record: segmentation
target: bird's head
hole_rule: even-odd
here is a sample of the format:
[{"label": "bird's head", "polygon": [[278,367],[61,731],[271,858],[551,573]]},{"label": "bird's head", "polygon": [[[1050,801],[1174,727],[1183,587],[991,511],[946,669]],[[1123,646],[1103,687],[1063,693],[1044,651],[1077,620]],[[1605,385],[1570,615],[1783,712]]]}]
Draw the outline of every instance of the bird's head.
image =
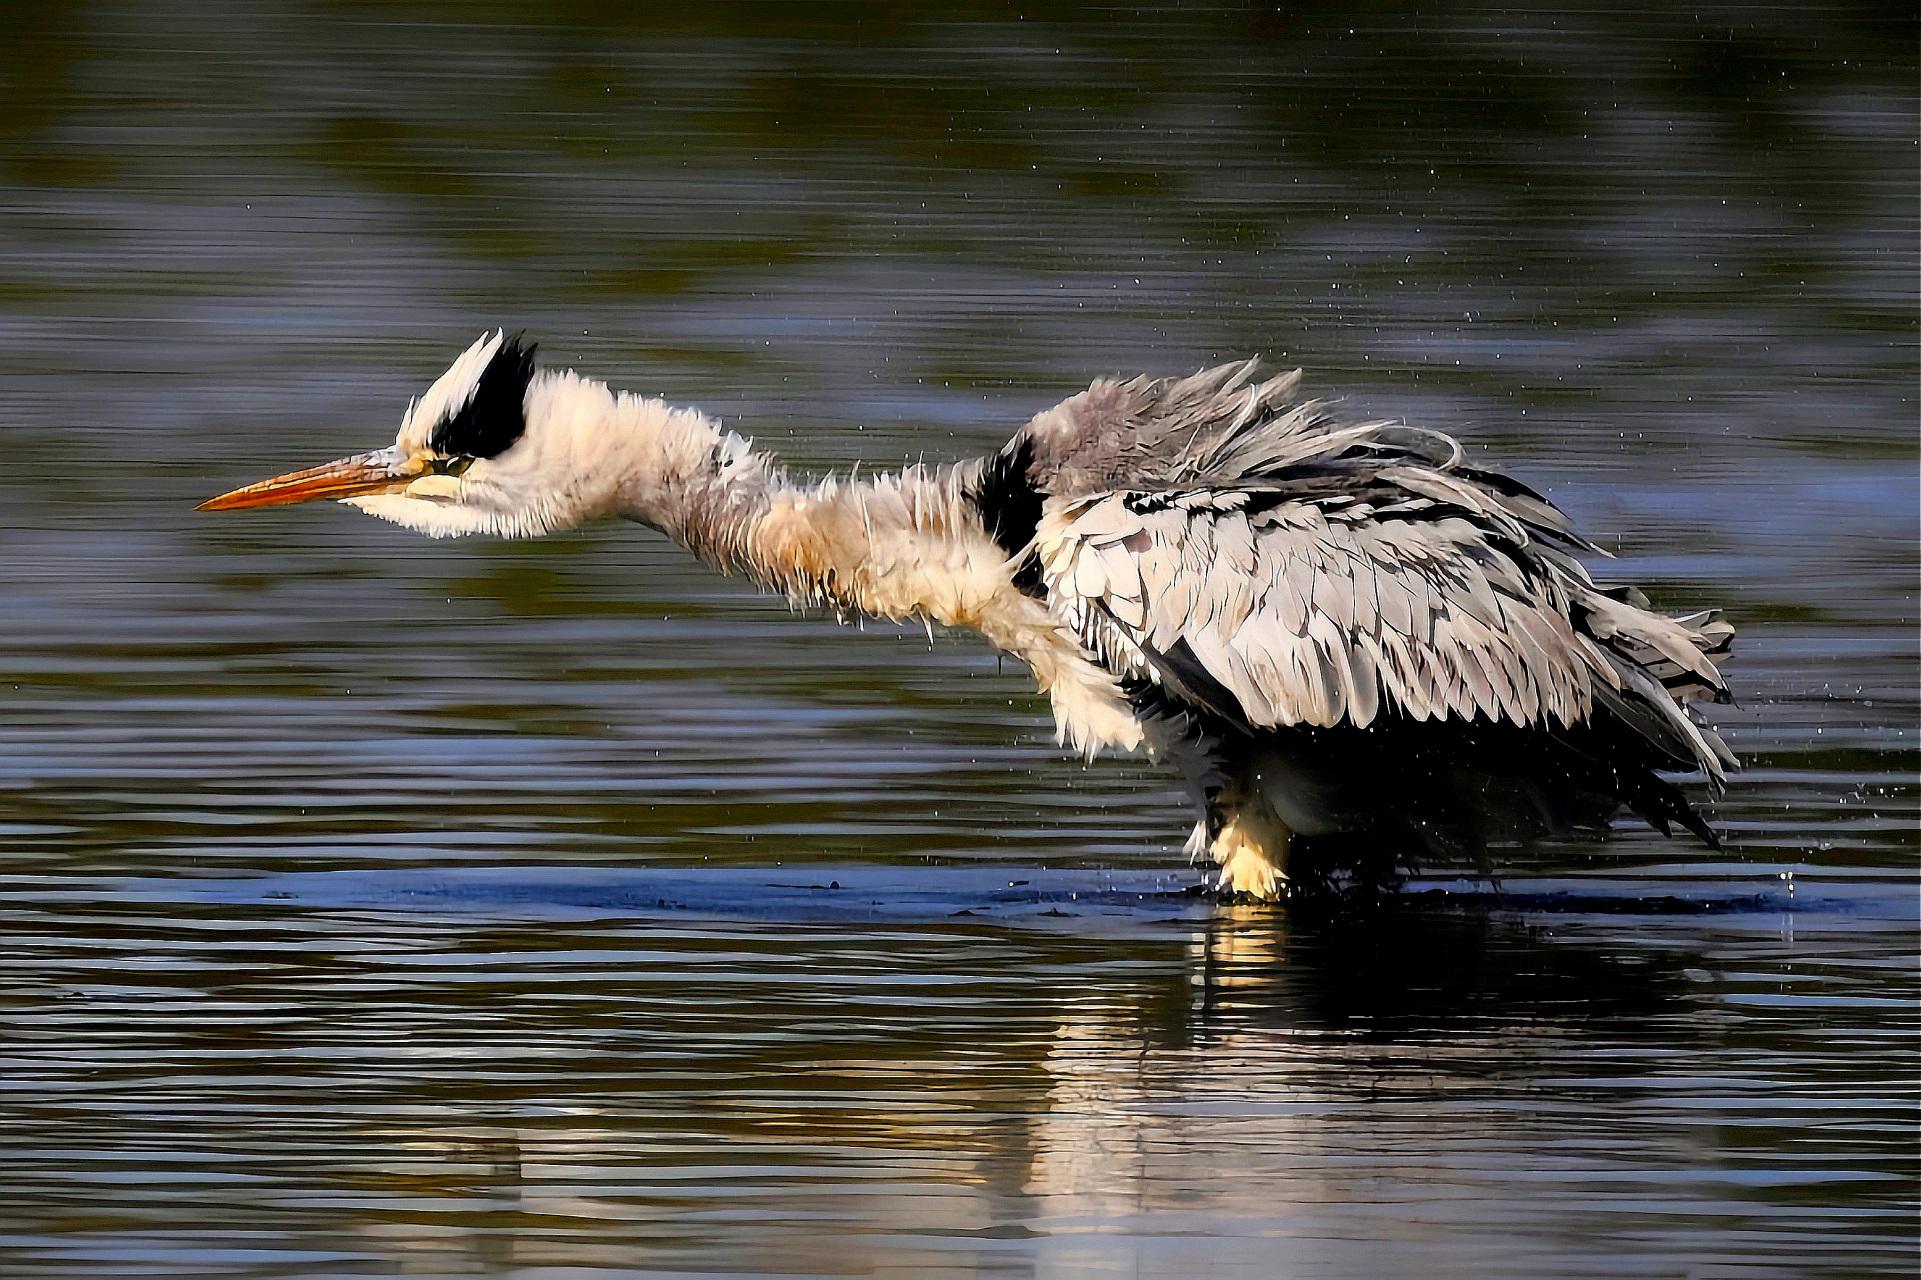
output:
[{"label": "bird's head", "polygon": [[532,347],[497,331],[476,341],[408,408],[393,446],[250,484],[199,504],[201,510],[226,510],[332,499],[436,537],[482,532],[511,536],[532,536],[579,523],[605,511],[619,476],[594,458],[586,427],[608,419],[613,399],[605,387],[566,372],[535,370]]}]

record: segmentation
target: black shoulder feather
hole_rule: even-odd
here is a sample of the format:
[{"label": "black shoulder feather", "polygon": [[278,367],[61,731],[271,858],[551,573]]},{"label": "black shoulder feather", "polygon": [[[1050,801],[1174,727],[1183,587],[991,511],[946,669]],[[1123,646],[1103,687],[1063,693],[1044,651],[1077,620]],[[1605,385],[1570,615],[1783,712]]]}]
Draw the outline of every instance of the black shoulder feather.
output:
[{"label": "black shoulder feather", "polygon": [[[1033,440],[1023,431],[1006,448],[985,460],[979,481],[967,495],[987,531],[1004,553],[1011,557],[1030,544],[1041,518],[1045,496],[1032,477]],[[1024,595],[1043,599],[1039,557],[1030,551],[1015,571],[1012,582]]]},{"label": "black shoulder feather", "polygon": [[990,536],[1010,556],[1020,551],[1033,537],[1041,517],[1044,497],[1029,474],[1033,456],[1033,440],[1023,433],[1005,448],[986,460],[976,487],[968,494]]}]

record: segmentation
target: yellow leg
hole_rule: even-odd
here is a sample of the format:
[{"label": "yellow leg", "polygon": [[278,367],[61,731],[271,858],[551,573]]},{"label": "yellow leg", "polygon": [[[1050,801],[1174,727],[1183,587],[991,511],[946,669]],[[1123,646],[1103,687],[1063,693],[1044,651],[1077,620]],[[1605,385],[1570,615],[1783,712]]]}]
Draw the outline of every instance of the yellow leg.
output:
[{"label": "yellow leg", "polygon": [[1270,901],[1281,897],[1286,880],[1286,861],[1292,833],[1283,825],[1263,799],[1256,798],[1231,812],[1208,849],[1221,870],[1218,887]]}]

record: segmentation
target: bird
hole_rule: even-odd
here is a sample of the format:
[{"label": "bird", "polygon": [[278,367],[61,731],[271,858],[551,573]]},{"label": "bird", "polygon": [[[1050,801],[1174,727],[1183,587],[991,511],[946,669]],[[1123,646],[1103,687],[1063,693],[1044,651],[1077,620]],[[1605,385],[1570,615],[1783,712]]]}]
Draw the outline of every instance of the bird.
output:
[{"label": "bird", "polygon": [[1051,706],[1059,743],[1081,754],[1142,751],[1177,772],[1197,807],[1187,853],[1212,864],[1203,886],[1231,898],[1274,901],[1300,890],[1303,869],[1469,857],[1548,835],[1605,828],[1624,805],[1667,836],[1677,823],[1716,849],[1720,840],[1668,774],[1698,773],[1716,797],[1738,762],[1695,705],[1731,699],[1715,660],[1728,654],[1735,629],[1716,608],[1667,617],[1635,587],[1597,587],[1581,557],[1607,556],[1544,496],[1509,475],[1470,464],[1459,441],[1442,431],[1345,413],[1338,402],[1302,397],[1300,370],[1267,373],[1256,357],[1177,376],[1106,377],[1034,416],[991,456],[870,474],[802,479],[708,415],[535,362],[535,347],[502,329],[483,334],[405,410],[393,445],[251,484],[199,504],[211,512],[331,499],[435,538],[472,534],[527,538],[607,519],[651,525],[721,572],[742,574],[797,607],[971,631],[1026,665]]}]

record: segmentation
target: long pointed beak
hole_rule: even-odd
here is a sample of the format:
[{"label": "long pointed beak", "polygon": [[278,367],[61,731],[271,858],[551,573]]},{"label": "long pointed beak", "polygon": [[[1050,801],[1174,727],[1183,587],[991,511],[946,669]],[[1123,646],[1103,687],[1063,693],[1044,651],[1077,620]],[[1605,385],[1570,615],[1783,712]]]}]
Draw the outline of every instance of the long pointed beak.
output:
[{"label": "long pointed beak", "polygon": [[346,457],[314,468],[288,473],[239,488],[201,503],[195,509],[204,511],[227,510],[281,505],[392,491],[403,487],[424,469],[411,459],[397,458],[393,449]]}]

